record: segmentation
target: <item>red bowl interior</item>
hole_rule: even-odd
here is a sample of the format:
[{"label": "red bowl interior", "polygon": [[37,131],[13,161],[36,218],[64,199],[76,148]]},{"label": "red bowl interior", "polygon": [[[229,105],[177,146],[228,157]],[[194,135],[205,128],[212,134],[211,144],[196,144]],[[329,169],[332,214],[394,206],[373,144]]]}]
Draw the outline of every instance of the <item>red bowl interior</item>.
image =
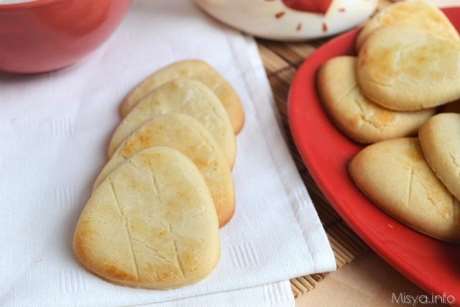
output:
[{"label": "red bowl interior", "polygon": [[[357,189],[349,177],[347,171],[348,162],[362,147],[341,134],[332,123],[323,109],[316,89],[316,74],[321,65],[329,59],[341,55],[354,55],[354,43],[359,30],[355,30],[337,37],[324,45],[308,58],[298,71],[292,83],[289,100],[289,118],[291,131],[301,157],[318,185],[332,205],[344,220],[368,245],[401,273],[427,291],[438,294],[451,294],[460,300],[460,246],[444,243],[414,231],[398,222],[378,209]],[[455,27],[460,30],[460,8],[449,8],[443,10]]]},{"label": "red bowl interior", "polygon": [[0,71],[23,73],[34,73],[50,71],[68,66],[80,60],[103,43],[117,27],[128,10],[131,0],[37,0],[32,2],[0,5]]}]

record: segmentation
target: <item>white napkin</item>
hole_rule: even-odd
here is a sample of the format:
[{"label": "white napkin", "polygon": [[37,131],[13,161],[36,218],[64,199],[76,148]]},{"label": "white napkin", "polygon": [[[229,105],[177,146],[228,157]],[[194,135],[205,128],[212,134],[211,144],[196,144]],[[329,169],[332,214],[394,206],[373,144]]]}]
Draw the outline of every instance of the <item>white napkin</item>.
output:
[{"label": "white napkin", "polygon": [[295,307],[295,302],[289,280],[281,282],[250,288],[200,296],[184,299],[146,305],[143,305],[143,307],[218,307]]},{"label": "white napkin", "polygon": [[[238,301],[244,306],[275,306],[293,299],[285,297],[289,289],[287,280],[293,277],[335,269],[335,261],[324,231],[280,132],[271,91],[254,40],[221,26],[203,14],[188,0],[159,1],[136,1],[124,22],[111,39],[81,64],[58,72],[34,76],[0,76],[0,226],[0,306],[28,307],[33,306],[130,306],[134,304],[149,304],[193,297],[187,304],[194,302],[199,306],[219,306],[216,301],[237,303],[239,297],[248,298]],[[246,126],[238,138],[238,156],[234,172],[237,196],[237,210],[234,219],[221,231],[222,255],[219,265],[210,277],[195,285],[171,291],[158,291],[128,288],[111,284],[85,271],[73,258],[71,246],[72,234],[77,218],[89,195],[91,183],[105,162],[105,148],[112,132],[120,120],[117,111],[118,104],[131,88],[153,71],[174,61],[200,57],[215,66],[236,88],[245,104]]]}]

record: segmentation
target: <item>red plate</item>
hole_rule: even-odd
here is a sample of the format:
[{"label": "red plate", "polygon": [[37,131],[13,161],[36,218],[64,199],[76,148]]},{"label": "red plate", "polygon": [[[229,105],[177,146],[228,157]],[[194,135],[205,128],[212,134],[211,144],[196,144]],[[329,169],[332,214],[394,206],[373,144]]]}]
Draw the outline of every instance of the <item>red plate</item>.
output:
[{"label": "red plate", "polygon": [[[293,137],[302,158],[316,182],[331,204],[351,228],[374,250],[401,273],[428,292],[438,294],[448,294],[456,297],[460,304],[460,247],[433,239],[418,233],[399,223],[375,207],[354,185],[347,173],[348,162],[362,147],[353,142],[338,131],[328,118],[321,105],[316,86],[316,73],[320,66],[329,59],[341,55],[353,54],[354,42],[359,30],[355,30],[337,37],[321,47],[300,67],[291,85],[289,101],[289,120]],[[456,28],[460,30],[460,8],[449,8],[443,10]]]}]

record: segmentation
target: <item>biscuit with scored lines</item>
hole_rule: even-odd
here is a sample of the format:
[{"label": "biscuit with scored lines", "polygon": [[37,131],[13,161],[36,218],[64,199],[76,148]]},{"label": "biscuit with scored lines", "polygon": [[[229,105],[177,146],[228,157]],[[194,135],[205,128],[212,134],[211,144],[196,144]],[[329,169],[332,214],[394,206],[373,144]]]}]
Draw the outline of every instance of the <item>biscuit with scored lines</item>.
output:
[{"label": "biscuit with scored lines", "polygon": [[198,168],[203,176],[211,192],[219,219],[220,226],[224,226],[231,219],[234,213],[235,207],[234,187],[230,168],[224,155],[218,145],[208,131],[198,122],[190,116],[183,114],[170,113],[165,115],[160,115],[151,119],[143,125],[127,138],[118,148],[104,167],[98,176],[94,184],[95,188],[114,170],[120,165],[138,152],[151,147],[158,146],[165,146],[178,150],[192,160]]},{"label": "biscuit with scored lines", "polygon": [[368,146],[356,155],[352,160],[349,166],[349,172],[353,180],[360,190],[371,199],[374,204],[391,216],[415,230],[445,241],[460,242],[460,205],[454,197],[439,180],[430,168],[425,160],[417,138],[399,138],[385,141]]},{"label": "biscuit with scored lines", "polygon": [[109,281],[127,286],[157,289],[165,289],[181,287],[194,283],[206,277],[216,267],[220,254],[220,248],[217,216],[210,193],[203,178],[193,162],[178,151],[165,147],[154,147],[143,151],[130,158],[109,175],[95,190],[83,209],[74,233],[73,247],[76,258],[89,271]]},{"label": "biscuit with scored lines", "polygon": [[454,113],[443,113],[435,116],[422,126],[419,132],[419,138],[424,155],[428,163],[434,172],[452,194],[458,199],[460,199],[460,114]]}]

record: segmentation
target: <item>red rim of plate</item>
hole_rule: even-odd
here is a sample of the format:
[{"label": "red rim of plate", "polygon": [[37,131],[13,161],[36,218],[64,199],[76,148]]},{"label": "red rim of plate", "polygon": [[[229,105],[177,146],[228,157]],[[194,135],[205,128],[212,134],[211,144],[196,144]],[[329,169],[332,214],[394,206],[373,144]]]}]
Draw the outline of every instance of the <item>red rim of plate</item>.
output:
[{"label": "red rim of plate", "polygon": [[[291,132],[297,148],[304,162],[315,181],[327,199],[343,219],[367,244],[391,265],[412,281],[428,292],[439,294],[457,294],[456,299],[460,300],[460,274],[457,287],[452,287],[454,282],[450,281],[450,287],[446,288],[441,281],[421,276],[419,267],[412,266],[400,259],[394,253],[394,247],[388,248],[388,242],[377,237],[369,231],[369,226],[358,221],[362,218],[351,211],[354,204],[347,203],[341,196],[341,192],[346,194],[350,191],[343,190],[339,193],[331,183],[331,179],[325,176],[324,165],[318,158],[319,152],[315,147],[319,145],[333,149],[331,144],[326,144],[329,135],[338,145],[333,155],[341,156],[342,162],[345,156],[350,157],[360,150],[360,146],[354,143],[340,133],[328,118],[324,121],[325,113],[322,108],[316,88],[316,73],[320,66],[329,59],[336,56],[353,54],[354,48],[354,42],[359,30],[357,29],[343,34],[328,42],[313,53],[298,70],[292,82],[289,97],[288,115]],[[385,220],[391,221],[393,225],[388,224],[391,228],[395,227],[407,237],[407,235],[416,237],[421,235],[400,224],[379,210],[354,187],[355,191],[350,194],[358,193],[360,196],[345,196],[349,198],[355,198],[357,202],[366,202],[374,208],[367,208],[372,211],[372,216],[381,222]],[[452,22],[459,28],[460,24],[460,8],[447,8],[443,10]],[[419,244],[433,239],[423,238],[414,244]],[[307,120],[319,124],[315,128]],[[446,245],[449,250],[453,248],[451,244],[441,243]],[[326,135],[325,139],[318,135],[324,132]],[[348,183],[339,188],[348,188]],[[341,149],[347,153],[342,155]],[[346,167],[345,169],[337,172],[346,172]],[[335,132],[330,132],[331,126]],[[346,179],[351,183],[351,178]],[[339,134],[339,137],[332,134]]]}]

